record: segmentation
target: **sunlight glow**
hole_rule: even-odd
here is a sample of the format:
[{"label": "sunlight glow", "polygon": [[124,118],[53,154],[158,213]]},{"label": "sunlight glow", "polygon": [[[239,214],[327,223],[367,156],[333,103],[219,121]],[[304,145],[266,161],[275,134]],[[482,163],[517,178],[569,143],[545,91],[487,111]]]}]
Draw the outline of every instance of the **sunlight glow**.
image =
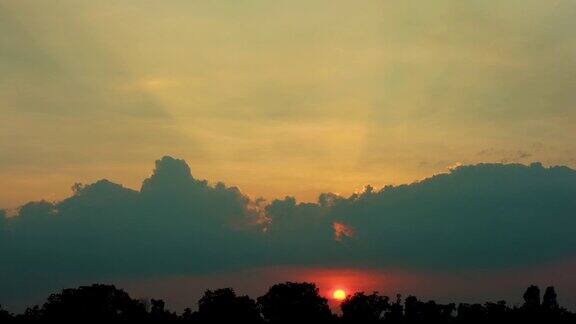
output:
[{"label": "sunlight glow", "polygon": [[342,289],[338,289],[333,292],[333,298],[336,300],[340,301],[345,299],[346,297],[346,292]]}]

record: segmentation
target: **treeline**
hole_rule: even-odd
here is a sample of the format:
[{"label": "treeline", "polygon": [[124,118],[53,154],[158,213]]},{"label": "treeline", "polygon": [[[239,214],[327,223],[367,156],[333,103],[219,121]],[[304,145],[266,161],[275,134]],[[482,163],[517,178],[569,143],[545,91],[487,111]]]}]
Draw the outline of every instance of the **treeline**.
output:
[{"label": "treeline", "polygon": [[86,322],[132,322],[237,323],[382,323],[510,323],[521,322],[562,323],[576,323],[576,315],[558,305],[556,292],[553,287],[547,287],[541,299],[540,289],[536,286],[530,286],[523,295],[524,302],[522,306],[510,306],[505,301],[489,302],[482,304],[441,304],[434,301],[422,301],[412,295],[403,299],[399,294],[393,300],[375,292],[371,294],[359,292],[347,297],[341,304],[341,316],[331,312],[326,298],[322,297],[314,284],[286,282],[272,286],[266,294],[254,300],[247,296],[239,296],[230,288],[207,290],[197,304],[197,311],[192,311],[189,307],[180,314],[166,310],[164,300],[139,300],[131,298],[126,292],[111,285],[98,284],[71,289],[65,289],[59,293],[50,295],[43,305],[28,308],[24,313],[16,315],[0,308],[0,323],[21,322],[61,322],[65,321]]}]

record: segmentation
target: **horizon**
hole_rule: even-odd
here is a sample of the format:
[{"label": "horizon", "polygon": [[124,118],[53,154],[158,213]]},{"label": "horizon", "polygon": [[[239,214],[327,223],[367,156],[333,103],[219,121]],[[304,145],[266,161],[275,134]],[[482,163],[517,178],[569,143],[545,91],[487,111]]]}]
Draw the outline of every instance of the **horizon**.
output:
[{"label": "horizon", "polygon": [[[182,314],[188,309],[194,311],[198,311],[198,302],[192,300],[197,300],[208,291],[215,291],[225,289],[231,289],[239,296],[246,296],[255,300],[260,296],[265,294],[267,290],[274,285],[295,283],[298,284],[312,284],[317,288],[319,297],[325,299],[331,312],[337,315],[342,315],[341,305],[348,299],[358,294],[377,294],[392,299],[400,297],[403,300],[411,296],[415,297],[424,302],[432,301],[444,304],[454,303],[455,305],[464,304],[472,305],[477,304],[496,303],[501,301],[505,301],[507,306],[516,309],[521,309],[524,303],[520,294],[517,294],[509,300],[500,296],[492,296],[481,299],[475,299],[468,297],[461,299],[457,297],[445,297],[438,299],[433,296],[423,296],[406,292],[402,293],[398,292],[388,295],[384,292],[379,290],[374,290],[368,291],[355,289],[342,288],[332,288],[326,289],[314,282],[302,280],[284,280],[286,281],[276,282],[256,293],[248,293],[230,286],[215,287],[209,287],[194,293],[196,296],[183,302],[177,303],[178,307],[176,308],[168,302],[166,305],[166,310],[178,314]],[[152,300],[160,296],[157,295],[135,295],[130,291],[111,283],[94,283],[90,284],[80,284],[74,287],[62,288],[59,292],[53,291],[50,295],[61,293],[66,290],[77,289],[81,289],[100,285],[107,286],[112,286],[129,294],[131,298],[147,304]],[[31,309],[35,306],[41,306],[44,302],[48,302],[46,298],[40,299],[36,302],[13,309],[0,308],[0,310],[22,314],[26,309]],[[569,311],[573,310],[574,305],[565,305],[561,296],[556,296],[560,307]],[[545,286],[546,288],[551,287],[557,291],[559,287],[549,286]],[[161,296],[161,300],[166,303],[165,296]],[[540,287],[537,285],[532,284],[526,287],[533,286]]]}]

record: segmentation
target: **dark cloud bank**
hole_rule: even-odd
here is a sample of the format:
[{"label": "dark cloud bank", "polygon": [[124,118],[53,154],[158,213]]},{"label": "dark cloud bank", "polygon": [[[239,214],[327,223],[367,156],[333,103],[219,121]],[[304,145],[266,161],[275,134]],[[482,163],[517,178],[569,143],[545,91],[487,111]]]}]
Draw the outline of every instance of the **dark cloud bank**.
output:
[{"label": "dark cloud bank", "polygon": [[463,166],[410,185],[392,186],[377,190],[367,187],[365,191],[346,198],[330,194],[321,194],[317,203],[298,203],[291,197],[266,203],[245,197],[238,189],[219,183],[213,186],[192,177],[189,166],[182,160],[165,157],[157,161],[153,175],[145,180],[139,192],[105,180],[88,185],[74,185],[74,195],[60,202],[31,202],[21,207],[15,216],[7,217],[7,211],[0,211],[0,299],[5,298],[40,283],[47,286],[79,281],[100,281],[109,279],[209,273],[275,265],[370,267],[408,267],[423,270],[450,271],[472,269],[493,269],[540,264],[572,256],[575,252],[576,171],[565,167],[546,168],[539,164],[486,164]]}]

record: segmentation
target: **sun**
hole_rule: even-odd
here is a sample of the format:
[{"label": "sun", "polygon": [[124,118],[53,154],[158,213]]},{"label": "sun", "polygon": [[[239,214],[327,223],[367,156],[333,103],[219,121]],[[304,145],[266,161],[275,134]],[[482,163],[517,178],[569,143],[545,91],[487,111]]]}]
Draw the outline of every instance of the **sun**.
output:
[{"label": "sun", "polygon": [[342,289],[336,289],[333,293],[333,298],[336,300],[341,301],[345,299],[346,297],[346,292]]}]

